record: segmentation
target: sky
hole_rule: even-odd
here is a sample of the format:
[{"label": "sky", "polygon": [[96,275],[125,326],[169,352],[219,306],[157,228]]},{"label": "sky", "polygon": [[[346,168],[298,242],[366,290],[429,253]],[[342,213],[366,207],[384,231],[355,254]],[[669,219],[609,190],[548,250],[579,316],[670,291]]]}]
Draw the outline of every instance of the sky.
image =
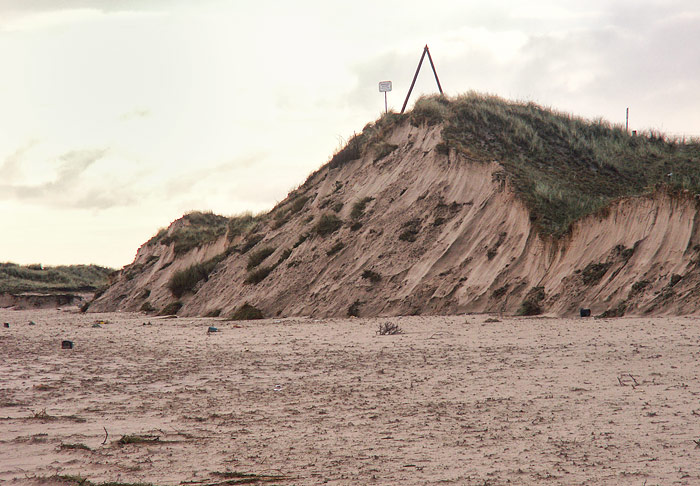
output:
[{"label": "sky", "polygon": [[[473,90],[519,101],[531,101],[561,111],[624,124],[626,107],[630,107],[630,130],[656,129],[677,136],[700,136],[700,3],[688,0],[636,1],[418,1],[398,0],[338,2],[325,0],[0,0],[0,260],[26,264],[98,264],[118,268],[132,262],[138,248],[161,228],[193,209],[226,215],[269,210],[333,155],[350,136],[381,115],[385,104],[377,83],[391,79],[394,88],[388,95],[389,109],[400,110],[424,46],[428,44],[446,95],[453,96]],[[409,105],[420,95],[438,92],[427,62],[423,67]]]}]

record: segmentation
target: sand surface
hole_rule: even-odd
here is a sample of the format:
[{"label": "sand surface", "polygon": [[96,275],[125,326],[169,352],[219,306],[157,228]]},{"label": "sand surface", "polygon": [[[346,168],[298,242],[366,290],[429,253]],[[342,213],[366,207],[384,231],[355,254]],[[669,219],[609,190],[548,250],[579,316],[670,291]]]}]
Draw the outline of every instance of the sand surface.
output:
[{"label": "sand surface", "polygon": [[[156,319],[136,314],[78,314],[56,310],[24,311],[0,310],[0,322],[10,322],[10,328],[0,328],[0,484],[52,484],[51,475],[79,475],[96,483],[114,481],[163,485],[227,484],[229,471],[283,477],[253,484],[305,485],[546,484],[553,485],[636,484],[700,484],[700,349],[700,318],[627,318],[606,320],[509,318],[487,323],[487,315],[333,320],[291,319],[236,323],[210,319]],[[379,337],[376,329],[384,322],[398,323],[404,334]],[[120,445],[118,440],[127,435],[156,436],[158,441]],[[75,342],[73,350],[60,349],[64,338]],[[221,330],[208,336],[209,325]]]}]

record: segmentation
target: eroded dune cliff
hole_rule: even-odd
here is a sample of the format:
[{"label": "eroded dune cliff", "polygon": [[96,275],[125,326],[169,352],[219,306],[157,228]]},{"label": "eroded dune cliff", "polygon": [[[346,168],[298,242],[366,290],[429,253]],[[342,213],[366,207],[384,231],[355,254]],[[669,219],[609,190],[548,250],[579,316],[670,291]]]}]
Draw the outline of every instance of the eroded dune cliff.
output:
[{"label": "eroded dune cliff", "polygon": [[[445,123],[432,123],[421,118],[397,117],[392,121],[371,126],[331,160],[269,213],[255,217],[241,216],[230,219],[196,213],[184,216],[139,249],[135,261],[120,271],[107,290],[92,303],[89,310],[139,310],[187,315],[230,315],[247,303],[267,317],[299,315],[321,316],[423,314],[470,312],[573,315],[583,306],[603,315],[644,314],[689,314],[697,312],[698,264],[700,253],[697,200],[693,192],[661,185],[640,195],[617,198],[571,224],[565,233],[553,235],[542,230],[543,217],[533,210],[535,204],[522,194],[522,182],[497,155],[487,149],[471,150],[459,147],[445,135]],[[614,166],[589,164],[591,173],[616,172]],[[558,221],[557,200],[552,198],[549,219]]]}]

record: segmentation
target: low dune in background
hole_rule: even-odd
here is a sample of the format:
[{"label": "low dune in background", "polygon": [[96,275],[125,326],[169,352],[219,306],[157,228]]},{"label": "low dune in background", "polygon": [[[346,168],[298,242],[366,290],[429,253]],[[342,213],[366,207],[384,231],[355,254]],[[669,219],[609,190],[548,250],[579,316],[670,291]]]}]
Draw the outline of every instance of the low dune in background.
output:
[{"label": "low dune in background", "polygon": [[[233,472],[250,474],[251,484],[307,485],[544,484],[560,485],[625,484],[698,484],[700,480],[700,400],[698,319],[689,317],[600,319],[502,318],[497,322],[485,315],[315,320],[302,318],[238,323],[204,318],[159,319],[136,314],[78,314],[56,310],[22,311],[0,310],[0,320],[11,325],[0,329],[0,481],[9,484],[61,484],[60,477],[76,475],[94,482],[152,483],[157,485],[226,484]],[[380,324],[397,323],[403,335],[378,335]],[[148,441],[120,445],[120,439],[131,437]],[[74,341],[73,350],[61,349],[62,339]],[[208,326],[217,326],[220,332],[207,334]]]}]

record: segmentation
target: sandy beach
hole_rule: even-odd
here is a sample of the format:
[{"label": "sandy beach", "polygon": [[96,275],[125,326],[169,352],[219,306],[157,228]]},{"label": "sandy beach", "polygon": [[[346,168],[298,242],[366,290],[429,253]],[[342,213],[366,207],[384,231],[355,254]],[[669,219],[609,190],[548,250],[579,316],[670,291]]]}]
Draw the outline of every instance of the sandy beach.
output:
[{"label": "sandy beach", "polygon": [[[17,311],[0,309],[0,338],[0,484],[61,484],[61,479],[75,475],[93,482],[150,483],[157,485],[263,484],[304,485],[548,484],[553,485],[629,484],[634,485],[700,484],[700,319],[693,317],[596,319],[494,318],[486,315],[360,319],[289,319],[239,322],[200,318],[163,319],[128,313],[86,314],[55,310]],[[380,324],[394,322],[404,331],[398,335],[378,335]],[[74,341],[74,349],[61,349],[62,340]]]}]

